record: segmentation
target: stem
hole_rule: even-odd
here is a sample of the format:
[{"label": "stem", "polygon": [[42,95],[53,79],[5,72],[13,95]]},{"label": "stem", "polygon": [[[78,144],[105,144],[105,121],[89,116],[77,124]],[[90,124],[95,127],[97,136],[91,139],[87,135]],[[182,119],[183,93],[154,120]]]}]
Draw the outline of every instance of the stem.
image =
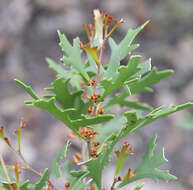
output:
[{"label": "stem", "polygon": [[7,171],[5,163],[1,154],[0,155],[0,160],[3,170],[3,171],[5,175],[9,186],[11,190],[13,190],[12,186],[10,185],[12,184]]},{"label": "stem", "polygon": [[27,169],[31,171],[37,175],[41,177],[42,175],[42,173],[32,168],[27,162],[24,158],[20,151],[17,153],[21,159],[27,167]]},{"label": "stem", "polygon": [[[12,145],[8,146],[10,147],[12,151],[14,151],[23,162],[25,165],[27,170],[28,170],[41,177],[42,177],[42,173],[32,168],[27,162],[20,151],[17,151]],[[54,187],[54,185],[49,181],[51,180],[47,180],[48,184],[50,184],[50,186]]]},{"label": "stem", "polygon": [[111,188],[111,190],[115,190],[115,185],[117,181],[114,179],[116,178],[114,178]]},{"label": "stem", "polygon": [[91,147],[92,149],[90,140],[87,140],[87,144],[89,155],[89,160],[91,156]]},{"label": "stem", "polygon": [[96,87],[98,83],[100,78],[100,66],[102,63],[102,59],[105,45],[108,38],[108,36],[105,36],[105,37],[102,44],[99,56],[99,61],[97,65],[97,70],[98,68],[97,72],[96,85]]}]

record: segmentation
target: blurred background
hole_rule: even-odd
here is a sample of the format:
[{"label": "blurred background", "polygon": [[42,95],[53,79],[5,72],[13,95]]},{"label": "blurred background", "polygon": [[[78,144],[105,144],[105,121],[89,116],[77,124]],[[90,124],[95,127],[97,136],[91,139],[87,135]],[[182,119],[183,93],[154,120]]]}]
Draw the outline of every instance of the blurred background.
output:
[{"label": "blurred background", "polygon": [[[29,96],[20,88],[16,84],[12,79],[17,78],[31,85],[39,95],[44,93],[43,88],[48,86],[55,78],[55,72],[49,69],[45,61],[45,57],[50,57],[59,63],[62,55],[58,45],[58,40],[56,30],[59,29],[66,34],[70,41],[78,35],[81,39],[86,40],[86,36],[82,28],[82,24],[92,23],[92,10],[98,8],[102,11],[114,16],[117,20],[124,18],[127,22],[121,25],[113,35],[117,42],[123,38],[129,28],[134,28],[140,25],[150,18],[150,24],[139,34],[135,41],[141,44],[140,48],[135,51],[135,54],[139,54],[147,58],[152,57],[152,65],[158,66],[158,70],[167,69],[173,69],[175,74],[159,84],[154,86],[154,92],[141,95],[139,99],[155,107],[162,105],[186,103],[193,100],[193,0],[119,0],[69,0],[0,0],[0,125],[4,126],[6,130],[6,134],[12,138],[15,144],[13,132],[19,125],[21,116],[27,121],[27,128],[23,131],[22,144],[22,151],[26,159],[35,168],[39,168],[42,172],[45,167],[49,167],[54,156],[65,142],[69,132],[63,125],[54,118],[49,116],[46,112],[24,105],[23,100],[29,100]],[[165,147],[165,154],[169,162],[162,167],[170,169],[171,173],[177,176],[179,180],[175,182],[156,184],[150,180],[141,180],[146,182],[144,190],[154,189],[155,190],[193,190],[193,120],[191,115],[193,115],[193,110],[189,109],[160,120],[132,135],[128,137],[128,141],[135,149],[136,153],[133,159],[128,163],[131,168],[137,164],[145,151],[147,141],[156,133],[158,134],[158,148]],[[3,152],[6,163],[14,163],[18,159],[7,147],[3,142],[0,142],[0,151]],[[112,183],[114,167],[109,165],[104,176],[105,180],[105,188],[109,189],[108,179]],[[72,147],[75,151],[79,149],[79,143],[75,141]],[[22,177],[26,178],[32,175],[27,173]],[[36,176],[32,176],[32,181],[38,179]],[[125,189],[133,189],[132,185]]]}]

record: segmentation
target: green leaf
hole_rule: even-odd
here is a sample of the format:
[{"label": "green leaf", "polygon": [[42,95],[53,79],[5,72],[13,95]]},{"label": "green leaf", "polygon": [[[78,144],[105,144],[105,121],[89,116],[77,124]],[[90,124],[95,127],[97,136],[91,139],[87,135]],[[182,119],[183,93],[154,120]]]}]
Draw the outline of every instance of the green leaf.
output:
[{"label": "green leaf", "polygon": [[116,78],[114,80],[112,77],[109,79],[103,78],[103,79],[100,84],[104,88],[104,92],[102,98],[104,98],[109,95],[113,93],[116,90],[121,87],[125,85],[125,83],[133,74],[137,73],[140,69],[140,67],[138,67],[139,62],[141,58],[140,56],[131,56],[131,57],[129,61],[127,66],[121,66],[119,67],[119,71]]},{"label": "green leaf", "polygon": [[108,66],[107,72],[105,74],[105,78],[112,78],[116,77],[117,70],[121,60],[125,58],[125,57],[139,46],[138,44],[132,45],[131,44],[139,32],[147,25],[149,21],[147,21],[141,26],[136,29],[129,29],[126,36],[125,37],[118,46],[110,37],[109,42],[109,44],[111,49],[111,53],[110,62]]},{"label": "green leaf", "polygon": [[71,68],[70,70],[66,70],[60,65],[56,63],[56,62],[49,58],[46,58],[46,62],[48,63],[49,67],[50,68],[54,70],[57,74],[58,77],[61,78],[66,79],[70,79],[70,83],[74,89],[78,89],[82,88],[80,86],[81,76],[77,73],[75,69]]},{"label": "green leaf", "polygon": [[50,174],[48,169],[46,168],[43,174],[42,173],[42,178],[41,176],[40,181],[35,184],[34,190],[40,190],[45,186],[46,182],[49,178]]},{"label": "green leaf", "polygon": [[83,163],[80,163],[86,165],[89,172],[89,177],[91,177],[95,182],[98,188],[98,190],[102,190],[102,172],[105,166],[109,163],[110,155],[117,141],[115,133],[114,135],[113,133],[110,137],[109,136],[105,142],[105,143],[109,143],[108,144],[105,149],[97,158],[93,158]]},{"label": "green leaf", "polygon": [[84,126],[93,125],[106,122],[114,118],[114,115],[110,114],[106,114],[102,115],[98,115],[93,117],[88,117],[84,115],[83,114],[81,119],[74,120],[72,121],[72,125],[75,127],[79,127]]},{"label": "green leaf", "polygon": [[100,132],[100,133],[101,134],[96,136],[96,140],[100,142],[104,142],[105,139],[113,133],[115,133],[119,132],[121,127],[125,124],[126,118],[118,113],[117,113],[114,118],[107,123],[106,123],[104,128],[104,125],[100,125],[100,124],[96,126],[95,127],[96,130]]},{"label": "green leaf", "polygon": [[32,89],[31,87],[26,85],[21,81],[17,79],[14,79],[14,81],[20,85],[26,92],[28,92],[29,95],[32,95],[30,96],[36,100],[40,99],[39,98],[36,94]]},{"label": "green leaf", "polygon": [[88,175],[89,172],[84,170],[77,170],[79,171],[74,170],[69,172],[71,173],[70,174],[74,177],[78,177],[82,176],[86,174]]},{"label": "green leaf", "polygon": [[53,60],[49,58],[46,58],[46,62],[48,63],[49,67],[50,68],[54,70],[57,74],[58,76],[65,79],[66,78],[66,74],[68,73],[64,68]]},{"label": "green leaf", "polygon": [[144,185],[144,183],[140,184],[133,190],[141,190]]},{"label": "green leaf", "polygon": [[116,104],[118,104],[121,106],[119,107],[124,107],[124,106],[136,109],[143,110],[150,110],[153,108],[147,104],[143,103],[141,103],[137,101],[126,100],[126,97],[128,97],[128,93],[124,90],[122,92],[117,95],[116,95],[110,99],[108,103],[103,107],[106,108],[107,108],[112,106]]},{"label": "green leaf", "polygon": [[141,68],[140,71],[138,71],[134,76],[133,74],[132,78],[140,78],[145,74],[150,71],[151,71],[151,58],[150,58],[144,62],[139,64],[140,68]]},{"label": "green leaf", "polygon": [[72,112],[70,115],[70,118],[73,119],[77,119],[81,118],[81,114],[86,114],[89,103],[84,103],[82,99],[81,100],[81,95],[83,92],[83,90],[79,90],[75,92],[71,93],[68,86],[69,84],[69,80],[71,79],[64,80],[60,78],[57,78],[52,84],[53,88],[48,88],[46,89],[54,93],[48,97],[55,97],[56,101],[61,105],[63,109],[74,108],[76,109],[76,112]]},{"label": "green leaf", "polygon": [[26,182],[25,180],[25,182],[21,184],[20,189],[21,190],[28,190],[29,188],[28,189],[29,181],[28,179]]},{"label": "green leaf", "polygon": [[162,117],[165,117],[173,113],[187,108],[193,105],[191,104],[193,103],[187,103],[178,106],[174,105],[166,106],[162,106],[158,108],[155,109],[144,117],[138,117],[136,111],[129,111],[124,114],[127,119],[127,122],[125,127],[121,130],[121,134],[120,138],[122,138],[126,136],[131,133],[132,133],[141,128],[148,125],[149,123],[153,122],[158,119]]},{"label": "green leaf", "polygon": [[78,132],[79,128],[83,126],[85,126],[97,124],[101,123],[106,122],[114,118],[114,115],[109,114],[103,115],[98,115],[94,117],[86,117],[85,115],[81,115],[81,118],[76,120],[71,120],[69,116],[71,113],[77,111],[73,108],[66,109],[64,110],[62,109],[57,106],[54,101],[55,101],[55,98],[53,97],[47,101],[45,100],[37,100],[31,103],[31,106],[34,106],[42,109],[47,111],[52,115],[59,119],[79,136],[81,137]]},{"label": "green leaf", "polygon": [[79,171],[72,171],[71,174],[73,176],[73,180],[71,182],[71,186],[70,184],[69,190],[73,190],[77,189],[80,190],[84,190],[84,189],[86,185],[86,184],[82,182],[82,179],[86,177],[86,175],[87,177],[89,173],[90,172],[81,170]]},{"label": "green leaf", "polygon": [[130,183],[140,179],[147,178],[151,178],[155,181],[157,182],[160,180],[168,181],[177,179],[176,177],[170,174],[168,170],[161,170],[157,168],[167,161],[164,155],[164,150],[162,149],[155,153],[154,154],[155,145],[156,147],[155,141],[156,143],[157,136],[156,135],[149,141],[146,153],[142,158],[142,160],[138,167],[135,170],[135,172],[136,176],[129,179],[130,180],[125,180],[118,186],[121,187],[122,187]]},{"label": "green leaf", "polygon": [[70,142],[68,140],[67,142],[58,153],[52,162],[51,167],[51,172],[55,174],[56,178],[62,177],[61,176],[62,174],[61,169],[61,165],[59,163],[61,159],[66,157],[68,147],[70,146]]},{"label": "green leaf", "polygon": [[171,76],[169,75],[173,74],[173,70],[166,70],[158,72],[157,71],[156,67],[153,67],[152,71],[147,75],[143,78],[135,83],[131,84],[130,86],[130,90],[132,94],[140,92],[150,92],[151,90],[148,86],[152,85],[153,84],[157,83],[161,80],[165,78]]},{"label": "green leaf", "polygon": [[129,134],[150,123],[158,119],[159,118],[164,117],[168,115],[177,111],[179,111],[188,107],[192,105],[191,103],[186,103],[188,104],[183,104],[178,106],[172,105],[171,105],[167,107],[161,107],[154,110],[149,114],[146,116],[141,118],[137,116],[136,111],[130,111],[125,113],[125,116],[127,120],[126,126],[122,128],[118,134],[117,135],[113,134],[105,140],[105,143],[107,143],[107,145],[104,151],[100,153],[98,157],[97,158],[93,158],[87,162],[81,163],[86,165],[88,169],[89,173],[89,175],[95,182],[99,190],[101,190],[102,179],[101,178],[103,169],[109,162],[110,156],[113,150],[113,149],[117,142]]},{"label": "green leaf", "polygon": [[74,39],[73,42],[73,46],[71,46],[71,45],[64,34],[61,34],[60,30],[59,32],[58,30],[58,34],[60,42],[59,44],[62,50],[66,55],[67,56],[63,56],[62,61],[64,63],[69,66],[70,66],[78,72],[83,78],[87,83],[89,81],[89,77],[84,68],[84,66],[81,59],[81,54],[82,52],[78,44],[79,40],[79,38]]},{"label": "green leaf", "polygon": [[[80,127],[84,126],[93,125],[101,123],[106,122],[114,118],[114,115],[110,114],[99,115],[92,117],[88,117],[83,114],[81,114],[82,109],[88,108],[86,107],[89,105],[85,105],[84,102],[80,102],[81,101],[79,96],[82,92],[83,91],[78,91],[73,94],[70,93],[67,88],[67,84],[68,80],[65,81],[67,82],[63,82],[62,79],[58,79],[53,83],[54,87],[55,88],[51,88],[47,89],[56,93],[55,95],[53,94],[48,97],[52,96],[48,100],[38,99],[34,101],[26,101],[27,105],[37,107],[39,108],[47,111],[52,115],[61,121],[72,130],[81,138],[83,137],[79,135],[78,131]],[[56,99],[57,99],[59,103],[65,107],[65,109],[61,108],[56,105]],[[80,118],[76,119],[72,119],[72,115],[75,114],[73,115],[80,114]],[[72,105],[73,100],[74,104]],[[77,108],[78,110],[74,109]],[[77,102],[78,99],[79,102]],[[67,95],[64,94],[66,93]],[[77,106],[79,105],[80,107]]]},{"label": "green leaf", "polygon": [[82,182],[83,178],[87,176],[89,172],[87,171],[80,170],[78,171],[74,171],[73,168],[72,161],[71,163],[68,159],[63,165],[63,167],[65,174],[66,181],[70,183],[71,184],[69,189],[72,190],[77,189],[84,190],[86,184]]}]

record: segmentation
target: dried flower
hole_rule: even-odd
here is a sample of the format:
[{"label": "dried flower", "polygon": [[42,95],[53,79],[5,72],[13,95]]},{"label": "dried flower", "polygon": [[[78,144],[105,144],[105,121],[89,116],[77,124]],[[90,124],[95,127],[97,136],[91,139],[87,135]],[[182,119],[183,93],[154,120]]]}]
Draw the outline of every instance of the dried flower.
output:
[{"label": "dried flower", "polygon": [[133,172],[132,172],[131,168],[129,168],[127,173],[124,177],[124,180],[128,180],[131,179],[131,178],[136,176],[137,175]]},{"label": "dried flower", "polygon": [[85,127],[79,129],[79,134],[81,135],[87,139],[92,139],[94,136],[99,134],[100,133],[94,130],[90,129],[89,129]]}]

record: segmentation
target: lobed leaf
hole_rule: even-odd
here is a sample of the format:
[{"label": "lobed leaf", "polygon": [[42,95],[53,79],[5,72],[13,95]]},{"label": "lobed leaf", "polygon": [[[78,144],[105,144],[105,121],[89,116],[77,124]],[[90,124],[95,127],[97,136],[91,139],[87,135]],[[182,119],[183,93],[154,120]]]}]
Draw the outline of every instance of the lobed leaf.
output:
[{"label": "lobed leaf", "polygon": [[129,78],[140,70],[140,67],[138,67],[139,63],[139,62],[141,58],[140,56],[132,56],[129,61],[127,66],[120,66],[119,69],[119,73],[118,71],[117,76],[114,80],[112,77],[110,79],[104,78],[103,79],[100,83],[103,88],[104,88],[104,92],[102,98],[104,98],[109,95],[113,93],[114,91],[123,86],[124,86],[126,81],[130,79]]},{"label": "lobed leaf", "polygon": [[118,186],[121,187],[122,187],[130,183],[140,179],[147,178],[151,178],[155,181],[163,180],[166,181],[174,180],[178,179],[174,176],[170,174],[168,170],[161,170],[157,168],[167,161],[164,155],[164,150],[162,149],[159,151],[155,153],[154,154],[155,145],[156,147],[155,141],[156,143],[157,136],[156,135],[149,141],[146,153],[142,158],[142,160],[141,162],[135,170],[135,172],[136,176],[129,179],[130,180],[125,180]]},{"label": "lobed leaf", "polygon": [[60,176],[62,175],[61,168],[61,164],[60,166],[59,161],[63,158],[65,158],[67,153],[67,149],[69,148],[70,144],[70,143],[68,140],[67,142],[58,153],[54,159],[51,164],[51,172],[55,174],[56,178],[62,177]]},{"label": "lobed leaf", "polygon": [[148,21],[136,29],[129,29],[125,37],[118,46],[110,37],[109,42],[109,44],[111,49],[111,53],[110,62],[108,66],[108,68],[105,74],[105,78],[112,78],[116,77],[117,72],[118,68],[119,65],[121,60],[123,59],[130,53],[140,45],[134,44],[136,45],[131,45],[131,44],[139,32],[147,25],[149,21]]},{"label": "lobed leaf", "polygon": [[[84,109],[88,107],[88,104],[86,104],[82,101],[80,99],[80,95],[83,91],[78,91],[72,94],[70,93],[68,89],[67,84],[69,80],[66,80],[64,83],[62,79],[58,79],[53,83],[54,87],[46,89],[55,93],[50,95],[48,100],[41,99],[37,99],[34,101],[30,101],[26,102],[27,104],[28,105],[40,108],[47,111],[52,115],[61,121],[72,130],[81,138],[83,137],[79,135],[78,131],[80,127],[85,126],[97,124],[101,123],[106,122],[114,118],[114,115],[110,114],[99,115],[92,117],[87,117],[83,114],[81,114],[82,110],[86,110]],[[65,108],[61,108],[55,104],[56,100]],[[78,119],[74,119],[77,115],[80,115]],[[79,102],[77,103],[77,98]],[[81,107],[76,107],[79,106]]]},{"label": "lobed leaf", "polygon": [[73,42],[73,46],[71,46],[71,45],[64,34],[61,34],[60,30],[59,32],[58,30],[58,34],[60,42],[59,44],[62,50],[66,55],[67,56],[63,56],[62,61],[65,64],[71,67],[77,71],[83,78],[87,83],[89,81],[89,77],[87,73],[84,68],[84,65],[82,64],[81,55],[82,51],[79,46],[78,44],[79,40],[79,38],[74,39]]},{"label": "lobed leaf", "polygon": [[82,101],[81,95],[83,92],[83,90],[79,90],[75,92],[71,93],[68,86],[70,78],[64,81],[64,80],[60,78],[57,78],[52,84],[53,88],[47,88],[47,90],[52,92],[54,93],[50,95],[49,98],[54,97],[55,97],[56,101],[61,105],[63,109],[74,108],[76,109],[76,112],[72,112],[70,115],[70,118],[73,119],[77,119],[81,117],[81,114],[86,114],[89,103],[84,103],[83,99]]},{"label": "lobed leaf", "polygon": [[32,89],[31,87],[26,85],[21,81],[17,79],[14,79],[14,81],[20,85],[26,92],[28,92],[29,95],[32,95],[30,96],[36,100],[40,99],[39,98],[36,94]]},{"label": "lobed leaf", "polygon": [[60,78],[66,79],[70,79],[70,83],[74,89],[78,89],[82,88],[80,86],[81,76],[77,73],[75,69],[71,68],[70,70],[66,70],[60,65],[56,63],[56,62],[49,58],[46,58],[46,62],[48,63],[49,67],[50,68],[54,70],[57,74],[57,77]]},{"label": "lobed leaf", "polygon": [[106,108],[107,108],[119,103],[120,107],[124,107],[124,106],[132,108],[138,110],[138,109],[141,110],[152,110],[152,107],[147,104],[138,102],[139,101],[126,100],[127,96],[128,98],[128,94],[124,89],[123,91],[111,98],[108,103],[103,107]]},{"label": "lobed leaf", "polygon": [[156,67],[153,67],[152,71],[150,73],[140,80],[130,85],[130,87],[129,87],[132,94],[140,92],[148,92],[152,91],[148,86],[152,85],[153,84],[157,83],[161,80],[162,80],[167,77],[169,77],[172,73],[173,75],[173,70],[166,70],[158,72],[157,71]]}]

